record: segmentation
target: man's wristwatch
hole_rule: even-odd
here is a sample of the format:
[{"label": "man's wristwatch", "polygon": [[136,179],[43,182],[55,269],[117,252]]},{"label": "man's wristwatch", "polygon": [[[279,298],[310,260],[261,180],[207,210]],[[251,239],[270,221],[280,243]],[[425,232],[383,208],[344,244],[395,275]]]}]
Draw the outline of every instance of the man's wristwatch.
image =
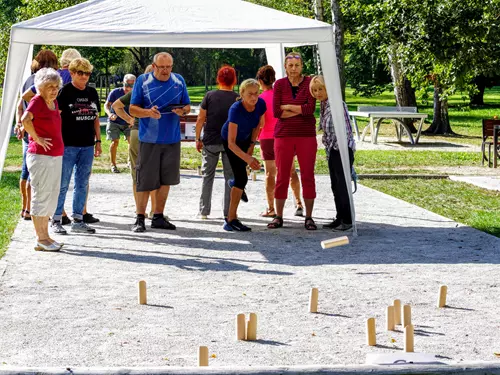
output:
[{"label": "man's wristwatch", "polygon": [[99,140],[95,140],[95,145],[97,145],[97,143],[101,143],[101,142],[100,138]]}]

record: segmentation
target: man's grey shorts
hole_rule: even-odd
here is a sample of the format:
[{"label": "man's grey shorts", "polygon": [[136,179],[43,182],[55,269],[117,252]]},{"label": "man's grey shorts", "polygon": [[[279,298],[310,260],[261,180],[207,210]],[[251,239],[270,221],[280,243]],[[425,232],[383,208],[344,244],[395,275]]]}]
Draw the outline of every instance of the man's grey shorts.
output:
[{"label": "man's grey shorts", "polygon": [[138,192],[151,191],[155,190],[165,185],[176,185],[180,183],[180,164],[181,146],[180,142],[173,144],[156,144],[139,142],[139,149],[136,167],[136,189]]},{"label": "man's grey shorts", "polygon": [[116,123],[112,121],[108,121],[106,129],[107,136],[107,140],[115,140],[120,138],[120,133],[123,133],[125,137],[129,138],[130,134],[130,128],[128,124],[123,125]]}]

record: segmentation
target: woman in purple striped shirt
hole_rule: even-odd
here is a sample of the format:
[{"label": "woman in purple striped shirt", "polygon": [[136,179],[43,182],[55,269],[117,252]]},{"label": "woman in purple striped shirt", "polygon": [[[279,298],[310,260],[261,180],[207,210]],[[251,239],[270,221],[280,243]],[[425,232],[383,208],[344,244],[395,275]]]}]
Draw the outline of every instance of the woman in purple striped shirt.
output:
[{"label": "woman in purple striped shirt", "polygon": [[291,52],[285,58],[285,68],[287,76],[275,82],[273,103],[274,117],[278,119],[274,133],[275,140],[274,147],[277,172],[277,178],[275,191],[276,207],[276,216],[267,228],[279,228],[283,226],[283,210],[287,197],[291,168],[295,154],[299,164],[306,214],[304,226],[308,230],[316,230],[317,226],[312,218],[312,213],[316,196],[314,170],[317,149],[316,132],[315,126],[316,122],[314,115],[316,101],[311,95],[309,89],[310,77],[302,75],[303,64],[301,55],[297,52]]}]

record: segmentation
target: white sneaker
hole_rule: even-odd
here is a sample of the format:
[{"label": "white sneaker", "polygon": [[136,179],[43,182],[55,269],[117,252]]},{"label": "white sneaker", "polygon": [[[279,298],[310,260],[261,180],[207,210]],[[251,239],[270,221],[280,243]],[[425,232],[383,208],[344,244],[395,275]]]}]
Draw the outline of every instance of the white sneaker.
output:
[{"label": "white sneaker", "polygon": [[208,215],[203,215],[200,213],[199,213],[194,217],[197,219],[206,220],[208,219]]},{"label": "white sneaker", "polygon": [[66,235],[67,233],[66,229],[62,227],[61,221],[52,221],[51,225],[51,229],[53,233],[57,234]]}]

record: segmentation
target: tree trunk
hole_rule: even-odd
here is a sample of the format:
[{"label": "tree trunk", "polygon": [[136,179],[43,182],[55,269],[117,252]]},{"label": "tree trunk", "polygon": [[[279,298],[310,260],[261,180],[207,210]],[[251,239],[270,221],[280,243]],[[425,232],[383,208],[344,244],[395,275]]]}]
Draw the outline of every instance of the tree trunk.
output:
[{"label": "tree trunk", "polygon": [[[313,5],[314,9],[315,17],[316,20],[323,21],[324,19],[324,12],[322,2],[322,0],[313,0]],[[319,49],[317,45],[314,45],[313,48],[314,61],[316,68],[317,75],[318,74],[322,74],[321,64],[320,60]]]},{"label": "tree trunk", "polygon": [[470,105],[484,105],[484,94],[486,86],[486,78],[483,76],[479,76],[475,78],[474,77],[474,82],[477,86],[478,92],[470,97]]},{"label": "tree trunk", "polygon": [[[395,47],[391,48],[393,52],[389,54],[389,58],[391,74],[394,87],[394,92],[397,104],[400,107],[417,107],[415,91],[411,85],[410,81],[406,77],[400,61],[398,60],[395,52],[396,48]],[[413,123],[414,120],[410,119],[404,119],[404,123],[408,126],[412,133],[418,132]]]},{"label": "tree trunk", "polygon": [[455,134],[452,130],[450,125],[448,113],[448,102],[446,98],[442,98],[442,88],[439,83],[435,83],[434,90],[434,116],[433,121],[431,125],[424,133],[441,134],[446,135]]},{"label": "tree trunk", "polygon": [[331,0],[332,20],[334,36],[335,36],[335,47],[337,59],[340,80],[341,86],[342,96],[345,101],[345,91],[346,83],[344,71],[344,33],[343,16],[341,11],[340,4],[339,0]]}]

